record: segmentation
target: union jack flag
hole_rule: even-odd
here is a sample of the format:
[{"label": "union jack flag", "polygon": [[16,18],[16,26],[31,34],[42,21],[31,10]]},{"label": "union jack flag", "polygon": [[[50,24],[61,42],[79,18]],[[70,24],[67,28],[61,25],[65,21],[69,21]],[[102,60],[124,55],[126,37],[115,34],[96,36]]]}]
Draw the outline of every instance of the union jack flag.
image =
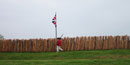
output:
[{"label": "union jack flag", "polygon": [[52,22],[56,27],[56,13],[52,20]]}]

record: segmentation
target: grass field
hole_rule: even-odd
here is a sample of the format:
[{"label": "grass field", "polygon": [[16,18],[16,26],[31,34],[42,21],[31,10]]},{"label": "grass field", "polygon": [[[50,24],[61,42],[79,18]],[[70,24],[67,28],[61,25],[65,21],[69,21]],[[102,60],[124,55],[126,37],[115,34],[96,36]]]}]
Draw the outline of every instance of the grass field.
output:
[{"label": "grass field", "polygon": [[8,53],[4,52],[0,53],[0,65],[130,65],[130,50],[93,50],[91,51],[78,51],[62,52],[57,53],[53,52],[49,52],[35,53]]}]

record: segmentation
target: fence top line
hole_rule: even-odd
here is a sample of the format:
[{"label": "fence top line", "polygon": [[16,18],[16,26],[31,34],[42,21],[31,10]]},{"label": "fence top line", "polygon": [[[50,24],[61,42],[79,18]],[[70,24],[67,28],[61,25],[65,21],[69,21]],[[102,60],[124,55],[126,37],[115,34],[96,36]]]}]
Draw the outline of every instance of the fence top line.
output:
[{"label": "fence top line", "polygon": [[[73,39],[76,38],[74,39],[81,38],[93,38],[91,37],[99,38],[97,37],[102,38],[108,37],[106,38],[111,37],[128,37],[129,40],[130,38],[130,36],[126,35],[119,36],[119,35],[114,36],[110,35],[111,36],[82,36],[78,37],[80,36],[74,37],[65,37],[61,39],[68,39],[69,38]],[[56,41],[56,38],[50,38],[46,39],[42,38],[38,38],[36,39],[0,39],[1,40],[24,40],[22,41],[31,40],[50,40],[55,39]]]}]

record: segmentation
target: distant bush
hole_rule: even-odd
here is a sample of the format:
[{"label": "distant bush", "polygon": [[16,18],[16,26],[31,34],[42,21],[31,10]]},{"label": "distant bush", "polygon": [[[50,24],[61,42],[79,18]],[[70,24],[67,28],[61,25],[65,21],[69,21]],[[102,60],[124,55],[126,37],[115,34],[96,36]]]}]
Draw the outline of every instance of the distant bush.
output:
[{"label": "distant bush", "polygon": [[0,39],[4,39],[4,36],[0,34]]}]

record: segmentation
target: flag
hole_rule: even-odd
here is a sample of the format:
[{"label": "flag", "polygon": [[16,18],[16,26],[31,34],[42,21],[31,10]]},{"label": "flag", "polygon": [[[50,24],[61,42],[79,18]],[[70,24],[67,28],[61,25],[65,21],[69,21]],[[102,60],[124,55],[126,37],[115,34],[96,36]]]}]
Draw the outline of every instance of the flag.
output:
[{"label": "flag", "polygon": [[56,27],[56,13],[52,20],[52,22]]}]

